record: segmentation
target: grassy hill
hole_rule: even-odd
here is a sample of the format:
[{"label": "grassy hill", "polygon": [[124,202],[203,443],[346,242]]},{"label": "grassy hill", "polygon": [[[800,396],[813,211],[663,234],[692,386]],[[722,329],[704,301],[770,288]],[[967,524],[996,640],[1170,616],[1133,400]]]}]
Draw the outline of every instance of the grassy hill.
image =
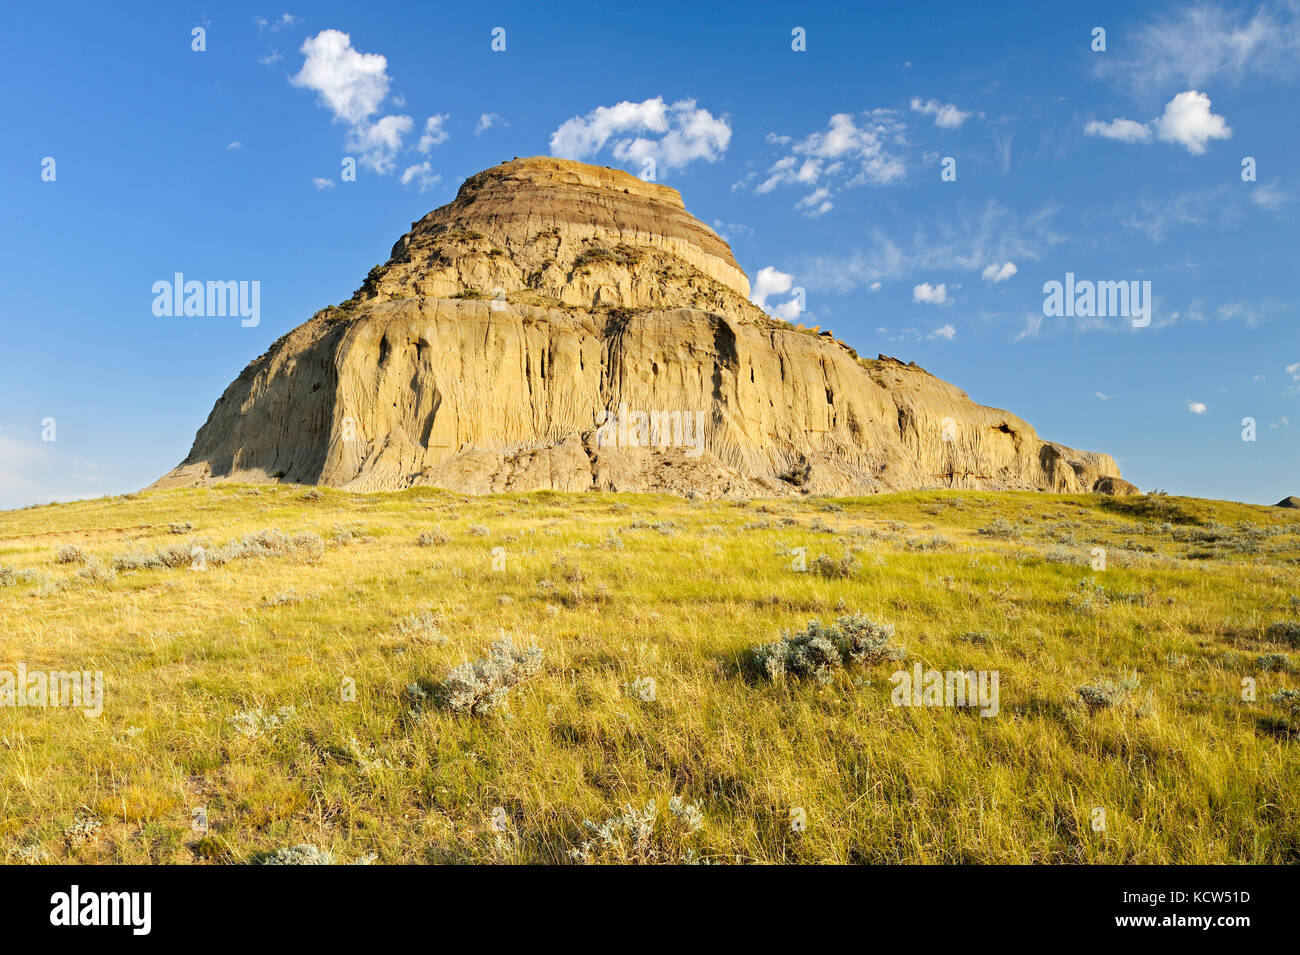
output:
[{"label": "grassy hill", "polygon": [[[230,486],[47,506],[0,514],[0,669],[103,671],[104,711],[95,719],[63,707],[0,707],[0,857],[8,861],[252,862],[286,847],[311,846],[339,862],[495,861],[950,862],[1300,862],[1300,679],[1300,512],[1159,496],[1124,498],[934,491],[837,500],[709,502],[650,496],[537,494],[468,498],[428,489],[370,495],[292,486]],[[754,651],[808,626],[858,614],[882,626],[888,652],[811,675],[768,676]],[[894,706],[891,673],[923,669],[998,671],[999,713],[986,719],[970,708]],[[458,665],[481,658],[504,635],[515,651],[476,676],[518,683],[494,696]],[[202,806],[208,829],[191,825]]]}]

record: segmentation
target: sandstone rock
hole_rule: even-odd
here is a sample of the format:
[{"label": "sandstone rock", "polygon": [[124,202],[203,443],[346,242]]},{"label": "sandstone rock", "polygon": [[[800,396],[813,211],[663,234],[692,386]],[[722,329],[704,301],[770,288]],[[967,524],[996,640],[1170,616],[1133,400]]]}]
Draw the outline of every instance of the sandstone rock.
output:
[{"label": "sandstone rock", "polygon": [[321,483],[369,491],[431,484],[467,493],[548,489],[653,491],[718,496],[861,493],[929,487],[1135,493],[1109,456],[1043,441],[1022,418],[973,403],[965,393],[918,368],[884,356],[868,361],[824,331],[803,330],[771,318],[747,301],[749,283],[722,238],[687,213],[677,191],[616,171],[546,157],[505,163],[467,179],[454,201],[417,221],[350,301],[324,310],[285,336],[246,368],[220,398],[184,462],[154,485],[162,487],[224,481]]},{"label": "sandstone rock", "polygon": [[1132,496],[1142,494],[1141,490],[1134,484],[1115,476],[1104,476],[1096,479],[1092,488],[1093,492],[1117,496]]}]

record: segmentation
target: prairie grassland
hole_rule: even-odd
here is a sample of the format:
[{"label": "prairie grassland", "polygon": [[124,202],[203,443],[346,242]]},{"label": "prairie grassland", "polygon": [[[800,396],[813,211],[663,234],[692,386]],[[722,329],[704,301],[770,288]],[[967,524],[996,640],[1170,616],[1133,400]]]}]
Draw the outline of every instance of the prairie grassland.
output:
[{"label": "prairie grassland", "polygon": [[[1300,861],[1300,715],[1295,708],[1300,640],[1300,512],[1161,496],[1136,498],[929,491],[857,499],[705,502],[658,496],[536,493],[471,499],[431,489],[372,495],[290,486],[223,486],[40,507],[0,514],[0,669],[103,671],[106,697],[98,719],[62,707],[0,707],[0,857],[7,861],[249,863],[291,846],[340,862],[564,862],[575,861],[1230,863]],[[789,675],[775,682],[754,665],[754,650],[808,624],[854,614],[892,626],[904,661],[846,666],[825,682]],[[890,673],[919,662],[926,668],[998,671],[1001,710],[991,719],[965,708],[893,706]],[[448,704],[447,677],[503,636],[541,651],[540,666],[475,713]],[[793,549],[804,548],[808,571],[793,570]],[[1106,549],[1105,570],[1091,567],[1095,547]],[[197,808],[206,811],[207,831],[190,824]]]}]

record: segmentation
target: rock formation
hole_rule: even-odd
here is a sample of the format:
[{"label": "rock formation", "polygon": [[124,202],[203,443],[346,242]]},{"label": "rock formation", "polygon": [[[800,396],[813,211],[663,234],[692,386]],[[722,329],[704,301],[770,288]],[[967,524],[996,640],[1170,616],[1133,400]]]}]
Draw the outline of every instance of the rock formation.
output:
[{"label": "rock formation", "polygon": [[963,391],[895,358],[864,359],[829,333],[776,321],[748,301],[749,284],[723,239],[688,213],[677,191],[616,171],[548,157],[507,162],[467,179],[454,201],[413,224],[350,300],[315,314],[250,364],[219,399],[184,462],[156,483],[160,488],[227,480],[335,485],[365,491],[432,485],[467,493],[547,489],[649,491],[719,495],[849,494],[932,487],[1135,493],[1109,456],[1044,441],[1020,417],[973,403]]}]

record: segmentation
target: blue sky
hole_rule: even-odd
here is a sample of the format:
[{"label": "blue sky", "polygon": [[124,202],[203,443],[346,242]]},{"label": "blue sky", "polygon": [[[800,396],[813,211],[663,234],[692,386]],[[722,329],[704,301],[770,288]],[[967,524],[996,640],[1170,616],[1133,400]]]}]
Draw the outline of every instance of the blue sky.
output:
[{"label": "blue sky", "polygon": [[[475,4],[471,5],[316,3],[309,7],[72,4],[10,8],[0,44],[0,97],[8,147],[0,153],[3,347],[0,351],[0,507],[139,489],[181,460],[222,389],[274,340],[325,305],[345,300],[412,221],[451,198],[463,178],[509,157],[554,153],[640,172],[651,157],[657,179],[682,191],[688,209],[725,236],[770,311],[831,330],[865,354],[895,354],[1032,423],[1045,438],[1114,454],[1126,477],[1144,488],[1267,504],[1300,490],[1300,282],[1298,278],[1300,6],[1288,0],[1259,4],[897,4],[794,9],[790,4]],[[260,281],[260,320],[154,316],[152,284],[179,272],[192,279]],[[1150,281],[1153,310],[1145,328],[1124,317],[1045,317],[1044,282]],[[1255,441],[1242,441],[1244,417],[1255,419]],[[347,156],[357,160],[356,181],[341,177]],[[203,27],[205,51],[192,50],[194,27]],[[1254,159],[1255,181],[1243,181],[1243,158]],[[804,29],[806,50],[792,50],[794,28]],[[504,28],[505,50],[492,50],[495,27]],[[946,159],[955,160],[956,180],[940,177]]]}]

